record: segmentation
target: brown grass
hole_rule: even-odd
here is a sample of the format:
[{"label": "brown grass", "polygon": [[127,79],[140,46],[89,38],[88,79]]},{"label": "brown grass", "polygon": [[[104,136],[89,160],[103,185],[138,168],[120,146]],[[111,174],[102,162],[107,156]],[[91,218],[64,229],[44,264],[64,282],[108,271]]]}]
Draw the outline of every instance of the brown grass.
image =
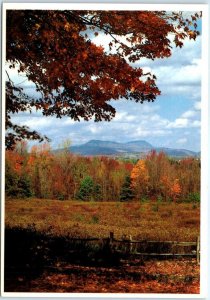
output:
[{"label": "brown grass", "polygon": [[46,231],[50,230],[55,235],[68,235],[80,237],[107,237],[112,230],[116,237],[121,238],[123,234],[127,236],[131,235],[135,239],[160,240],[196,241],[200,228],[200,210],[198,205],[195,209],[191,203],[154,203],[149,202],[145,203],[135,202],[130,203],[110,202],[86,202],[64,201],[37,199],[23,200],[6,200],[5,209],[5,225],[12,227],[17,226],[26,227],[32,224],[40,231]]}]

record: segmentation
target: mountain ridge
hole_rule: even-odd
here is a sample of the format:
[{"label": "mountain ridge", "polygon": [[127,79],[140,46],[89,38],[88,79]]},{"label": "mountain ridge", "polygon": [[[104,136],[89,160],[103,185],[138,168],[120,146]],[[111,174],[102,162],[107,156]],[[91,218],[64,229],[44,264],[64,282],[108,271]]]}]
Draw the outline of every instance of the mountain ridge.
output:
[{"label": "mountain ridge", "polygon": [[87,156],[101,155],[120,156],[136,156],[140,154],[145,154],[153,150],[159,152],[164,151],[167,155],[177,157],[188,157],[190,156],[199,157],[199,152],[192,151],[187,149],[160,147],[156,147],[144,140],[139,140],[122,143],[113,141],[91,140],[83,144],[70,147],[71,152],[82,155]]}]

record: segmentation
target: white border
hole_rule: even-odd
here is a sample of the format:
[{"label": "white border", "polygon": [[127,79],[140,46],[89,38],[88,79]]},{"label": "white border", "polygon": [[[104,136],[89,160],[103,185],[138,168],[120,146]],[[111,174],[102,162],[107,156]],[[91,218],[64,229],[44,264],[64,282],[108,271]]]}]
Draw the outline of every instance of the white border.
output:
[{"label": "white border", "polygon": [[7,9],[19,9],[17,10],[26,9],[36,9],[59,10],[69,9],[74,10],[129,10],[133,11],[138,10],[159,10],[157,11],[163,10],[172,11],[170,10],[177,11],[198,11],[202,10],[207,9],[207,4],[149,4],[131,3],[127,4],[123,3],[122,4],[116,3],[92,3],[94,2],[87,3],[83,3],[3,3],[3,7],[4,11]]},{"label": "white border", "polygon": [[6,30],[3,30],[6,28],[6,24],[5,11],[3,11],[2,26],[2,75],[1,73],[2,79],[2,89],[1,116],[1,133],[2,138],[1,161],[1,292],[3,295],[4,285],[4,230],[5,218],[4,214],[5,204],[5,192],[4,194],[5,186],[5,176],[4,178],[5,170],[5,142],[2,137],[5,137],[5,101],[5,76],[4,67],[6,59],[6,50],[3,46],[3,45],[7,45],[5,44],[6,38]]},{"label": "white border", "polygon": [[202,103],[201,116],[201,200],[201,235],[201,260],[200,265],[201,269],[200,284],[200,290],[201,294],[207,293],[208,284],[206,279],[207,279],[208,268],[207,267],[209,262],[207,259],[207,250],[208,246],[207,242],[208,222],[208,179],[209,181],[208,172],[207,164],[208,158],[208,145],[209,140],[208,119],[208,113],[209,109],[208,104],[208,41],[208,27],[209,25],[207,21],[208,19],[208,10],[203,10],[202,31],[202,71],[201,94]]},{"label": "white border", "polygon": [[[5,203],[4,186],[5,188],[4,176],[2,176],[1,187],[1,195],[2,199],[1,204],[1,294],[6,297],[60,297],[68,297],[72,298],[77,297],[86,298],[96,298],[100,297],[107,298],[153,298],[164,298],[173,299],[177,298],[190,299],[198,299],[205,298],[207,295],[207,255],[207,223],[208,217],[207,213],[208,209],[207,201],[208,189],[208,170],[205,166],[208,159],[208,93],[208,72],[207,68],[208,62],[208,34],[208,6],[205,4],[148,4],[132,3],[128,4],[110,3],[82,3],[3,3],[2,34],[2,45],[5,47],[6,43],[6,9],[36,9],[61,10],[65,9],[78,10],[132,10],[163,10],[194,11],[203,11],[202,24],[202,65],[203,69],[202,76],[202,92],[201,129],[201,150],[202,148],[201,163],[202,165],[201,174],[202,183],[201,190],[201,263],[200,294],[146,294],[104,293],[26,293],[4,292],[4,217],[5,219],[4,211]],[[5,74],[3,66],[6,59],[6,52],[4,47],[2,54],[2,137],[6,136],[4,127],[5,121],[5,92]],[[2,171],[5,167],[5,160],[4,141],[2,141],[2,154],[1,161]]]}]

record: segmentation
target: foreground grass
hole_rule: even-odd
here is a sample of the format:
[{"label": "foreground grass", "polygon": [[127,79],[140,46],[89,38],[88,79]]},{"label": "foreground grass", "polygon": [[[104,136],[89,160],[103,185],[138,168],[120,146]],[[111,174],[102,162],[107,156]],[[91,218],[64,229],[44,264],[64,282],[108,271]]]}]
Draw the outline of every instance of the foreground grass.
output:
[{"label": "foreground grass", "polygon": [[110,231],[114,231],[115,237],[119,238],[130,235],[135,239],[160,240],[195,241],[199,235],[200,225],[200,210],[198,205],[196,206],[191,203],[159,203],[149,202],[145,203],[135,202],[128,203],[116,202],[87,202],[63,201],[39,199],[19,200],[7,199],[5,203],[5,226],[11,227],[19,226],[25,228],[29,226],[35,226],[36,230],[43,232],[50,232],[56,236],[65,235],[76,237],[107,237]]}]

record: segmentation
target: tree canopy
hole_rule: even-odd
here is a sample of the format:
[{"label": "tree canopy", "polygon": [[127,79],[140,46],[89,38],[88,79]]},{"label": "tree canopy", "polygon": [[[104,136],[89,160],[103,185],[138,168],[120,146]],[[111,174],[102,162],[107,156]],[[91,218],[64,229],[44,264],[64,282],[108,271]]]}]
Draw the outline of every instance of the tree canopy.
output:
[{"label": "tree canopy", "polygon": [[[77,121],[81,119],[100,121],[104,120],[109,121],[115,116],[115,109],[108,101],[122,98],[141,103],[155,100],[160,91],[156,85],[156,78],[154,74],[144,72],[143,68],[135,66],[136,61],[140,65],[142,57],[148,59],[165,58],[171,56],[173,43],[176,47],[182,47],[186,38],[194,39],[198,36],[197,21],[201,16],[200,12],[187,17],[181,12],[149,11],[117,11],[39,10],[7,10],[6,45],[6,58],[9,67],[18,69],[19,73],[23,72],[29,80],[35,83],[36,89],[40,96],[34,98],[26,95],[22,87],[17,87],[7,74],[8,80],[6,84],[6,127],[8,131],[6,137],[6,148],[12,148],[15,142],[24,138],[42,140],[47,138],[34,131],[30,131],[28,127],[15,125],[11,121],[11,114],[31,110],[35,108],[42,111],[43,115],[61,117],[68,116]],[[110,41],[107,50],[103,45],[99,46],[92,41],[94,37],[102,34]]]}]

